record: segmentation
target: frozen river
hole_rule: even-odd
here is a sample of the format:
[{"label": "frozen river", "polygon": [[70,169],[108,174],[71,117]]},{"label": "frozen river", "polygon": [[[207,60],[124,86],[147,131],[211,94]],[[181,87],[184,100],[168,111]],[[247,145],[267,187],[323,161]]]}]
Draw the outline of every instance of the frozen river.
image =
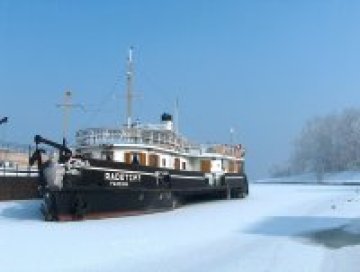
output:
[{"label": "frozen river", "polygon": [[43,222],[38,211],[39,201],[24,201],[0,202],[0,259],[1,271],[138,271],[293,271],[348,271],[360,271],[360,192],[357,186],[271,185],[251,184],[249,198],[242,200],[224,200],[188,205],[172,211],[132,217],[74,222]]}]

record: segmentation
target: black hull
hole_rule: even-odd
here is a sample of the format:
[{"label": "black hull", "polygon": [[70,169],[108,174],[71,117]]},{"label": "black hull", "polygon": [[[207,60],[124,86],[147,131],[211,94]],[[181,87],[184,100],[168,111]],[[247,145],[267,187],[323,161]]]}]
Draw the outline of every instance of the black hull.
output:
[{"label": "black hull", "polygon": [[65,176],[63,189],[47,187],[44,192],[44,200],[43,213],[46,220],[73,220],[87,218],[107,217],[115,215],[124,215],[173,209],[181,202],[189,200],[194,201],[207,198],[232,198],[243,197],[248,194],[248,183],[244,174],[231,174],[225,175],[214,183],[210,183],[203,173],[199,172],[179,171],[160,168],[144,167],[111,162],[91,160],[91,166],[80,170],[82,174],[75,176]]},{"label": "black hull", "polygon": [[45,195],[45,202],[49,203],[49,207],[52,211],[55,220],[80,219],[87,217],[100,217],[107,216],[111,214],[131,214],[140,211],[154,211],[175,208],[176,201],[171,191],[157,190],[143,190],[114,189],[110,190],[55,190],[47,191]]}]

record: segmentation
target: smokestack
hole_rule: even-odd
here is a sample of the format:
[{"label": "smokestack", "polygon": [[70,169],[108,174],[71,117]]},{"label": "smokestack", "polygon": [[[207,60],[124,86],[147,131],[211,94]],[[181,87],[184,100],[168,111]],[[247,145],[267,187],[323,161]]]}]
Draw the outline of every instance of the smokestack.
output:
[{"label": "smokestack", "polygon": [[172,130],[174,129],[173,124],[172,115],[167,113],[163,113],[161,116],[161,120],[164,125],[165,123],[165,128],[168,130]]}]

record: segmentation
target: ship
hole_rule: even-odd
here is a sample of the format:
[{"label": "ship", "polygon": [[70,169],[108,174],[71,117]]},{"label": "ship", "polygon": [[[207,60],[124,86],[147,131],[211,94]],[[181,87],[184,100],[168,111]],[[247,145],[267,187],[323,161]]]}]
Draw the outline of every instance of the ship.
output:
[{"label": "ship", "polygon": [[[246,197],[249,192],[248,180],[244,168],[245,148],[240,144],[196,144],[182,136],[175,124],[173,114],[163,113],[158,124],[144,124],[132,121],[132,106],[133,64],[132,49],[130,49],[127,61],[126,79],[127,83],[127,110],[126,121],[124,125],[116,128],[89,128],[81,129],[76,132],[76,143],[75,148],[69,148],[64,137],[62,144],[55,142],[38,135],[35,136],[36,149],[30,160],[33,165],[37,161],[39,172],[39,179],[41,194],[43,198],[42,211],[45,220],[52,221],[76,220],[130,215],[175,209],[188,200],[196,200],[216,198],[232,199]],[[54,148],[59,151],[44,161],[43,156],[44,150],[40,147],[45,145]]]}]

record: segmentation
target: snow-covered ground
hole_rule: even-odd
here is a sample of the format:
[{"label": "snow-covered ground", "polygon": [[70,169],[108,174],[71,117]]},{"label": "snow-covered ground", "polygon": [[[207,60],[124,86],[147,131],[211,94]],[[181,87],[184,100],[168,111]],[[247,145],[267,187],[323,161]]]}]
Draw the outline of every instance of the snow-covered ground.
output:
[{"label": "snow-covered ground", "polygon": [[[347,184],[360,185],[360,171],[343,171],[345,172],[325,173],[322,178],[321,183],[332,184]],[[317,177],[315,173],[305,173],[307,174],[295,175],[287,177],[271,178],[267,178],[255,181],[258,183],[312,183],[317,183]]]},{"label": "snow-covered ground", "polygon": [[243,200],[223,200],[190,205],[168,212],[122,218],[60,223],[42,221],[38,211],[39,201],[24,201],[0,202],[0,271],[90,271],[210,271],[308,271],[339,271],[343,272],[360,271],[360,187],[352,186],[336,186],[252,184],[250,188],[250,196]]}]

